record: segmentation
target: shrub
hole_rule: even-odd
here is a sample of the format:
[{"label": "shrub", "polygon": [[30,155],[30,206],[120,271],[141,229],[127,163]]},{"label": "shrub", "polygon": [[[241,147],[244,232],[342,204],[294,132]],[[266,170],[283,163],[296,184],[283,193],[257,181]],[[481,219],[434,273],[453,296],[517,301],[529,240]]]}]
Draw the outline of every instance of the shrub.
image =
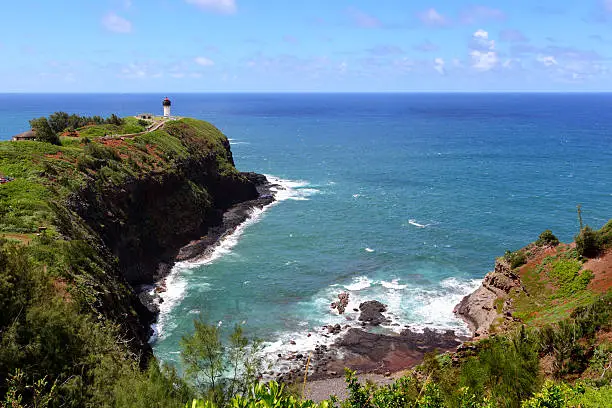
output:
[{"label": "shrub", "polygon": [[527,262],[527,258],[525,254],[522,250],[517,250],[519,251],[510,252],[512,251],[506,251],[504,258],[507,262],[508,261],[512,269],[513,269],[517,268],[523,265]]},{"label": "shrub", "polygon": [[576,247],[579,255],[585,257],[589,258],[596,257],[600,252],[602,248],[599,233],[587,225],[586,227],[581,230],[579,234],[575,237]]},{"label": "shrub", "polygon": [[547,229],[543,232],[540,235],[537,241],[536,240],[536,245],[541,246],[556,246],[560,243],[559,242],[558,238],[552,233],[552,231]]}]

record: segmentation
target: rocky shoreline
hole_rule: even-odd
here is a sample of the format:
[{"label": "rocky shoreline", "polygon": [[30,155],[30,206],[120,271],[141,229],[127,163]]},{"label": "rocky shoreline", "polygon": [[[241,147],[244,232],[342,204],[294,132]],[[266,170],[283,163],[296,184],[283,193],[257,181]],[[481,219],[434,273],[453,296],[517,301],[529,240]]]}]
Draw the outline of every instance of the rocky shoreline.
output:
[{"label": "rocky shoreline", "polygon": [[[308,365],[308,379],[315,381],[343,377],[345,367],[354,370],[361,374],[377,374],[386,377],[398,372],[414,367],[422,361],[426,353],[454,351],[470,337],[459,336],[451,330],[441,332],[426,328],[421,334],[406,327],[398,334],[376,333],[381,325],[390,323],[389,318],[383,314],[388,307],[380,302],[373,300],[360,303],[359,308],[352,311],[360,313],[353,325],[332,325],[321,327],[325,337],[336,337],[332,344],[317,344],[313,350],[301,352],[290,352],[285,355],[279,354],[275,371],[266,372],[266,378],[288,383],[292,383],[303,380]],[[344,299],[348,300],[348,293],[342,293],[338,296],[341,301],[332,303],[331,309],[337,309]]]},{"label": "rocky shoreline", "polygon": [[454,308],[454,313],[465,321],[473,334],[474,338],[488,336],[492,325],[495,324],[502,325],[507,321],[512,321],[512,302],[508,295],[512,292],[517,293],[524,292],[528,294],[526,290],[522,284],[519,276],[513,272],[508,262],[505,259],[501,258],[496,261],[494,270],[486,275],[480,287],[475,291],[462,299],[460,303]]},{"label": "rocky shoreline", "polygon": [[180,248],[173,262],[160,262],[157,269],[156,276],[157,280],[151,291],[151,285],[143,285],[138,288],[138,296],[145,307],[156,316],[159,314],[159,304],[163,302],[163,294],[166,290],[166,279],[171,272],[175,262],[192,261],[197,261],[211,256],[217,246],[225,237],[234,233],[236,229],[250,217],[254,208],[262,209],[276,201],[271,188],[280,189],[284,187],[272,183],[263,175],[257,173],[247,172],[241,174],[254,184],[258,193],[258,197],[254,199],[237,203],[230,207],[223,213],[221,222],[208,228],[205,235],[198,239],[192,241]]}]

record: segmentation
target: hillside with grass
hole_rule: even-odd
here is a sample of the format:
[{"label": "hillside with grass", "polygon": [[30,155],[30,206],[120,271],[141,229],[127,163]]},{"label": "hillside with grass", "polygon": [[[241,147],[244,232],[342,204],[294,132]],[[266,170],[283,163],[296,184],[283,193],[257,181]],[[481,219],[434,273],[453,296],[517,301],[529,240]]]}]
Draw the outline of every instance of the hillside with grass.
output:
[{"label": "hillside with grass", "polygon": [[[256,198],[258,194],[253,183],[235,168],[227,138],[210,123],[192,119],[167,121],[151,132],[132,118],[93,121],[88,117],[86,126],[55,132],[53,116],[46,121],[60,142],[26,141],[0,143],[0,175],[8,181],[0,185],[0,368],[0,400],[20,397],[25,407],[46,395],[54,395],[49,406],[114,406],[117,385],[124,379],[137,379],[147,375],[142,369],[148,366],[152,356],[148,340],[155,313],[143,305],[134,289],[137,284],[151,283],[167,272],[181,246],[206,234],[209,228],[219,223],[225,210],[236,203]],[[159,374],[156,363],[151,368]]]}]

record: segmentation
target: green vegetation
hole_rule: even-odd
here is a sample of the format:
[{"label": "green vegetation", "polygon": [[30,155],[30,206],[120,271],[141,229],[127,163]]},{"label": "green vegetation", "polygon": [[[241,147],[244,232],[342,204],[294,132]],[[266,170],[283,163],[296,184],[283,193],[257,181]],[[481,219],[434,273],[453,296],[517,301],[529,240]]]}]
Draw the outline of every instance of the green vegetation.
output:
[{"label": "green vegetation", "polygon": [[527,257],[524,251],[522,250],[518,250],[513,252],[509,251],[506,251],[504,258],[510,265],[511,268],[514,269],[519,267],[523,265],[527,262]]},{"label": "green vegetation", "polygon": [[147,123],[143,124],[137,118],[129,117],[118,120],[112,120],[102,124],[86,125],[76,129],[80,137],[95,138],[99,137],[115,135],[115,136],[133,134],[143,132],[147,129]]},{"label": "green vegetation", "polygon": [[603,251],[611,246],[612,246],[612,219],[599,230],[594,230],[590,227],[588,225],[581,229],[579,233],[575,238],[576,246],[579,255],[588,258],[596,257]]},{"label": "green vegetation", "polygon": [[37,140],[43,142],[59,145],[60,141],[58,136],[53,130],[47,119],[43,117],[37,119],[33,119],[30,121],[30,125],[35,133]]},{"label": "green vegetation", "polygon": [[59,111],[61,112],[56,112],[50,115],[48,119],[54,132],[59,133],[66,131],[72,131],[86,126],[97,125],[101,125],[105,124],[119,126],[123,124],[125,119],[120,118],[116,115],[112,114],[107,118],[105,119],[100,116],[92,116],[92,117],[76,115],[76,114],[69,115],[68,113]]},{"label": "green vegetation", "polygon": [[112,113],[107,119],[100,116],[81,116],[74,114],[70,115],[65,112],[55,112],[47,118],[41,117],[30,121],[31,126],[35,131],[37,136],[37,140],[58,145],[60,144],[60,140],[59,135],[64,133],[73,137],[78,136],[91,139],[105,136],[118,135],[125,135],[139,133],[145,131],[150,123],[133,117],[121,118]]},{"label": "green vegetation", "polygon": [[554,293],[553,298],[566,298],[585,289],[593,277],[593,273],[588,270],[581,271],[582,267],[582,262],[576,259],[558,259],[552,262],[550,270],[548,274],[553,280],[558,288],[556,292]]},{"label": "green vegetation", "polygon": [[251,387],[255,386],[263,365],[260,343],[256,341],[251,341],[245,337],[240,326],[236,326],[229,337],[229,341],[227,346],[222,342],[219,327],[207,324],[200,320],[194,320],[195,332],[191,335],[182,336],[181,345],[181,355],[187,377],[195,387],[199,394],[206,396],[208,400],[222,406],[229,400],[240,395],[246,395]]},{"label": "green vegetation", "polygon": [[538,239],[535,243],[538,246],[556,246],[560,243],[557,237],[553,234],[551,230],[544,230],[540,235]]},{"label": "green vegetation", "polygon": [[511,294],[514,306],[514,316],[529,324],[539,326],[556,322],[567,318],[576,307],[590,304],[596,296],[587,287],[593,276],[592,271],[582,270],[583,262],[577,251],[565,247],[558,247],[556,255],[545,257],[539,265],[524,269],[521,273],[521,280],[527,292]]}]

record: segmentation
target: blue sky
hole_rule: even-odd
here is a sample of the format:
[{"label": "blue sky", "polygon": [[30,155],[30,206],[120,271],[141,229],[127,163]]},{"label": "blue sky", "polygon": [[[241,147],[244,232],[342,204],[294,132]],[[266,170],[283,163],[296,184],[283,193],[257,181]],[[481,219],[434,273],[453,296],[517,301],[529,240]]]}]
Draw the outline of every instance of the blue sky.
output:
[{"label": "blue sky", "polygon": [[0,92],[173,92],[280,91],[612,91],[612,0],[500,0],[496,1],[430,0],[308,0],[304,1],[268,0],[4,0],[0,12],[0,26],[5,34],[0,38]]}]

